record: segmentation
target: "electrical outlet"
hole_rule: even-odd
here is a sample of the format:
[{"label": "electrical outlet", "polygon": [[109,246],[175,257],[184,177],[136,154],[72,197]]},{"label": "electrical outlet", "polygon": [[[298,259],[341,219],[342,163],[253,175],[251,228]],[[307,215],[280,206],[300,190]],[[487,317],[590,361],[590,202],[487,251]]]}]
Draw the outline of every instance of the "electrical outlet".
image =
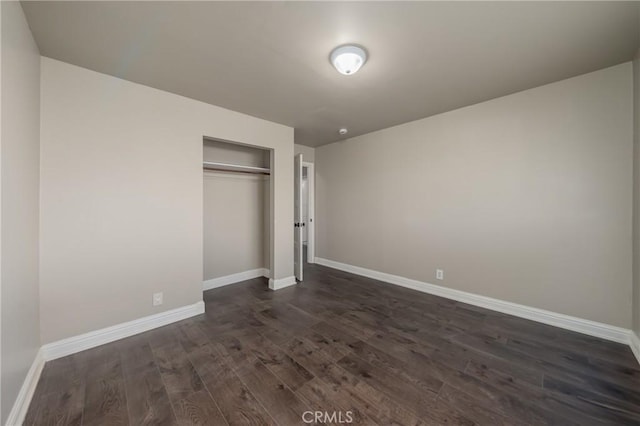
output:
[{"label": "electrical outlet", "polygon": [[154,293],[153,296],[153,301],[152,299],[153,306],[157,306],[162,305],[163,301],[163,293],[161,292],[157,293]]},{"label": "electrical outlet", "polygon": [[441,269],[436,269],[436,279],[439,280],[443,280],[444,278],[444,271]]}]

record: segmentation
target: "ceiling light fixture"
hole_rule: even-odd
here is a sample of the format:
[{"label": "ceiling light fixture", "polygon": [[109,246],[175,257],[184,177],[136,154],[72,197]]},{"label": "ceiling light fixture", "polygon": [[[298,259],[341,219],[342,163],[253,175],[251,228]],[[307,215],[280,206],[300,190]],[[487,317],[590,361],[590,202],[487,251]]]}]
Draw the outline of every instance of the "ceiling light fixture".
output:
[{"label": "ceiling light fixture", "polygon": [[349,131],[345,128],[340,128],[338,132],[341,135],[346,135],[348,132]]},{"label": "ceiling light fixture", "polygon": [[367,59],[367,55],[364,49],[354,45],[344,45],[338,47],[333,50],[330,56],[331,62],[338,72],[344,75],[350,75],[354,74],[363,66]]}]

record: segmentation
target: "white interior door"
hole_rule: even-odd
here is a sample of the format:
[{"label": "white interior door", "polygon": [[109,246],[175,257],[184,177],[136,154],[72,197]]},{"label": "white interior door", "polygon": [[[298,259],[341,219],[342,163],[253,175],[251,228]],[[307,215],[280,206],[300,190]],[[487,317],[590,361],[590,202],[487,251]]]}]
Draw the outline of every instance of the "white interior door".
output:
[{"label": "white interior door", "polygon": [[302,154],[299,154],[294,157],[294,273],[297,280],[302,281],[303,279],[303,235],[302,231],[304,223],[302,217]]}]

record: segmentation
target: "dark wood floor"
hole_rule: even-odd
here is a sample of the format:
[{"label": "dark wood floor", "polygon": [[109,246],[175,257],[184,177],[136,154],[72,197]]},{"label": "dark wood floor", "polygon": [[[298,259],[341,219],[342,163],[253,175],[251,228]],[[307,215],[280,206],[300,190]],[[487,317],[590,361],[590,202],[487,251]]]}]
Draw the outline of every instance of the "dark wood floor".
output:
[{"label": "dark wood floor", "polygon": [[318,266],[307,266],[305,283],[275,292],[268,291],[264,278],[205,292],[206,314],[143,334],[47,363],[28,414],[26,424],[122,425],[165,424],[253,424],[302,425],[304,411],[341,412],[343,422],[350,411],[355,424],[404,425],[477,424],[493,425],[556,424],[567,425],[640,424],[640,368],[628,347]]}]

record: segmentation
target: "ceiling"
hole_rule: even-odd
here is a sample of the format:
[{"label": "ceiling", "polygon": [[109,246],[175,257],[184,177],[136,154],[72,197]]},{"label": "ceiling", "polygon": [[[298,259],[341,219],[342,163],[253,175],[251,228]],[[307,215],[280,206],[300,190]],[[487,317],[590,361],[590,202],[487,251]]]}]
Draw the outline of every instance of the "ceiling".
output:
[{"label": "ceiling", "polygon": [[[261,118],[294,127],[296,143],[317,146],[454,109],[631,60],[640,43],[638,3],[622,2],[219,2],[44,2],[22,2],[31,29],[42,55]],[[344,76],[331,67],[328,58],[332,48],[345,43],[357,43],[369,50],[369,60],[356,75]],[[350,129],[347,137],[337,134],[341,126]]]}]

